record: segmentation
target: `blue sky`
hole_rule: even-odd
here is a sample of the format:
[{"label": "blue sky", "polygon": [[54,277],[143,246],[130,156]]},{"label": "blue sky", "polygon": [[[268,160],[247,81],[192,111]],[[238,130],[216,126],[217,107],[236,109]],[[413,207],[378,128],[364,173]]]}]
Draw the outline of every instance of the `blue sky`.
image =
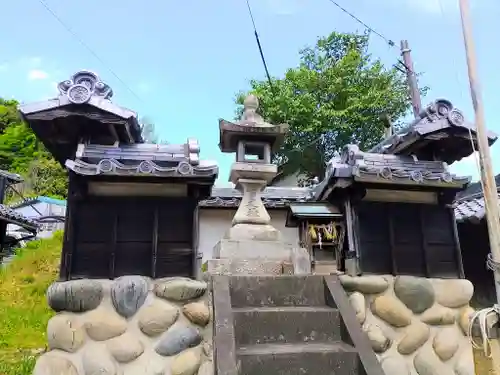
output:
[{"label": "blue sky", "polygon": [[[203,158],[218,161],[221,171],[219,182],[226,183],[233,155],[222,155],[218,149],[218,118],[232,119],[235,111],[234,98],[236,91],[248,89],[248,79],[265,77],[244,0],[133,1],[129,0],[45,0],[46,4],[96,53],[91,53],[48,12],[38,0],[17,0],[2,5],[0,52],[0,96],[26,102],[41,100],[55,95],[57,82],[67,79],[73,73],[84,68],[94,71],[115,90],[114,102],[153,120],[161,138],[171,143],[180,143],[192,136],[199,138]],[[428,85],[432,89],[423,101],[424,105],[436,98],[447,98],[473,120],[457,0],[337,0],[344,6],[380,33],[399,44],[399,39],[408,39],[412,48],[416,71],[424,72],[419,85]],[[251,0],[255,19],[271,74],[277,76],[298,63],[298,50],[334,30],[343,32],[364,31],[363,27],[326,0]],[[500,15],[500,0],[471,0],[476,42],[488,128],[500,134],[500,116],[497,109],[500,80],[497,63],[500,58],[497,39]],[[380,38],[372,36],[370,51],[388,65],[397,62],[398,50],[390,47]],[[456,173],[478,177],[474,159],[470,158],[451,166]],[[494,171],[500,173],[500,143],[492,148]]]}]

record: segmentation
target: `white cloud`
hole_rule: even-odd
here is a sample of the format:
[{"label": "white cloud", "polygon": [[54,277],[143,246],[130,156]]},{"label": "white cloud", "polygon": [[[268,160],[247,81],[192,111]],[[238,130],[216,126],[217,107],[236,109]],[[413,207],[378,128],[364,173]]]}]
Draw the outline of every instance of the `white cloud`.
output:
[{"label": "white cloud", "polygon": [[48,78],[49,77],[48,73],[42,70],[38,69],[33,69],[28,72],[28,79],[31,80],[44,80]]}]

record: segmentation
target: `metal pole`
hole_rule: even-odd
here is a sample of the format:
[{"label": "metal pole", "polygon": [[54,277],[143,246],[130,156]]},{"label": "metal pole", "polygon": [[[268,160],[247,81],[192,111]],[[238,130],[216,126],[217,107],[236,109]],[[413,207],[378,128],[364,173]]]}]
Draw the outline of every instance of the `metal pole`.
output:
[{"label": "metal pole", "polygon": [[407,77],[407,81],[413,109],[414,117],[417,118],[419,114],[422,107],[420,93],[416,77],[413,66],[413,63],[411,55],[411,49],[409,48],[409,44],[407,40],[401,40],[401,55],[403,59],[404,64]]},{"label": "metal pole", "polygon": [[[484,109],[477,69],[477,64],[470,11],[470,5],[468,0],[459,0],[462,26],[467,62],[471,96],[475,114],[480,169],[484,195],[486,216],[492,260],[494,265],[500,263],[500,224],[499,203],[492,165],[487,133],[485,126]],[[500,374],[500,348],[498,340],[495,339],[490,341],[494,368],[496,374]],[[497,304],[500,304],[500,270],[494,266],[493,268],[497,298]]]}]

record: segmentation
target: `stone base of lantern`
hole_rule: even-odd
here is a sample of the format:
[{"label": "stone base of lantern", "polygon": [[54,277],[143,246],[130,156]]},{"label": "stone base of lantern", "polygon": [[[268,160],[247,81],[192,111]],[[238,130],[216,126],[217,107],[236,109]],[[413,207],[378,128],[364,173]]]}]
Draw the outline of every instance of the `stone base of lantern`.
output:
[{"label": "stone base of lantern", "polygon": [[281,232],[269,224],[259,225],[253,224],[241,223],[233,226],[224,234],[224,239],[239,241],[245,241],[249,240],[256,241],[265,241],[272,242],[281,241],[282,237]]},{"label": "stone base of lantern", "polygon": [[236,240],[232,239],[222,239],[215,245],[213,253],[215,259],[254,259],[271,260],[290,261],[294,245],[280,241],[250,240],[240,239]]},{"label": "stone base of lantern", "polygon": [[272,275],[290,275],[294,274],[293,266],[290,262],[286,262],[277,260],[253,259],[212,259],[207,261],[207,270],[210,275],[251,275],[255,276]]},{"label": "stone base of lantern", "polygon": [[310,274],[311,272],[309,256],[306,250],[297,247],[292,244],[281,241],[246,239],[223,239],[218,242],[214,248],[214,259],[208,261],[208,271],[210,274],[237,275],[271,275],[294,274]]},{"label": "stone base of lantern", "polygon": [[[241,238],[237,238],[233,237],[220,240],[215,246],[213,252],[214,259],[208,262],[208,272],[212,274],[241,275],[270,275],[293,274],[292,255],[294,245],[277,240],[273,240],[279,232],[276,233],[271,230],[268,232],[262,229],[253,233],[260,239],[252,238],[251,229],[252,225],[239,224],[244,227],[236,228],[236,232],[244,233],[245,227],[248,227],[248,233]],[[267,233],[268,239],[263,239]],[[252,226],[261,227],[258,224]],[[270,229],[274,229],[270,225]]]}]

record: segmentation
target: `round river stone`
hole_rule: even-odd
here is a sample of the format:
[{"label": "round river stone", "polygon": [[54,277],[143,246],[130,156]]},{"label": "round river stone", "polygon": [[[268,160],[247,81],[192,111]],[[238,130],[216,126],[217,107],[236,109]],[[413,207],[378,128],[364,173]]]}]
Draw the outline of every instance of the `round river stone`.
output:
[{"label": "round river stone", "polygon": [[409,276],[396,276],[394,284],[394,291],[397,297],[412,311],[417,314],[422,313],[433,305],[435,299],[433,286],[430,281],[424,278]]},{"label": "round river stone", "polygon": [[186,301],[200,297],[205,294],[207,287],[207,283],[202,281],[192,280],[185,278],[174,278],[156,282],[154,290],[155,294],[159,297],[176,301]]},{"label": "round river stone", "polygon": [[50,354],[45,354],[37,359],[36,364],[34,368],[33,375],[46,375],[50,374],[67,375],[78,375],[78,372],[76,368],[70,360],[57,356]]},{"label": "round river stone", "polygon": [[95,309],[101,303],[103,295],[102,285],[98,281],[86,279],[81,280],[74,280],[63,282],[56,282],[50,285],[46,293],[49,306],[56,312],[64,311],[77,312],[83,312]]},{"label": "round river stone", "polygon": [[404,327],[410,325],[412,317],[411,311],[398,299],[394,297],[386,295],[383,295],[375,298],[371,306],[372,312],[377,316],[388,323],[396,327]]},{"label": "round river stone", "polygon": [[111,296],[112,302],[117,312],[124,317],[128,318],[134,315],[137,311],[144,303],[148,294],[149,286],[147,281],[142,276],[123,276],[115,279],[111,288]]},{"label": "round river stone", "polygon": [[199,331],[193,327],[179,324],[172,327],[163,335],[155,349],[157,353],[163,356],[170,356],[175,355],[189,348],[196,346],[201,342],[202,338]]}]

